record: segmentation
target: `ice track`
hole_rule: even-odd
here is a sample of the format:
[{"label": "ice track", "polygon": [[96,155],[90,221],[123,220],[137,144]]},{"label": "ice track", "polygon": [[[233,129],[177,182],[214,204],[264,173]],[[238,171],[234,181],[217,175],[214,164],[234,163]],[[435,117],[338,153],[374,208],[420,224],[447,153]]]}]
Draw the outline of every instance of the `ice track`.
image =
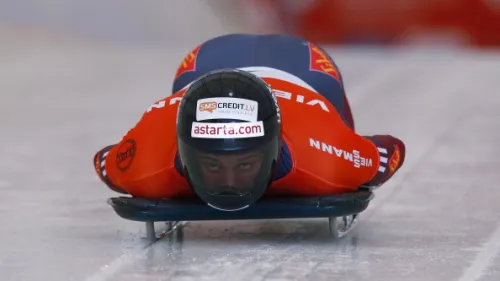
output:
[{"label": "ice track", "polygon": [[500,280],[500,53],[436,49],[389,50],[377,49],[329,49],[341,67],[359,131],[364,134],[390,133],[407,141],[408,154],[405,166],[392,182],[379,189],[373,203],[361,217],[357,229],[341,242],[332,243],[329,238],[326,220],[237,221],[190,223],[185,229],[182,241],[172,242],[165,239],[151,246],[147,246],[143,224],[121,220],[106,203],[106,199],[114,194],[99,183],[92,169],[92,156],[97,149],[118,140],[150,104],[168,93],[176,65],[191,46],[170,48],[138,46],[122,47],[102,43],[10,37],[0,43],[0,156],[0,276],[1,281],[42,280],[59,281],[148,280],[279,280],[490,281]]}]

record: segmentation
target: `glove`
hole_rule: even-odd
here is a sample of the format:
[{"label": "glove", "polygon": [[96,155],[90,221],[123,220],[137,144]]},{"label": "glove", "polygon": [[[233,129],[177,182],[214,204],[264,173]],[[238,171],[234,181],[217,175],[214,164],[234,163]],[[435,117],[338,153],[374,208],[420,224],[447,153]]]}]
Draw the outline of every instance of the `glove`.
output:
[{"label": "glove", "polygon": [[363,186],[373,187],[380,186],[391,178],[402,166],[404,162],[405,158],[405,144],[401,140],[389,135],[376,135],[372,136],[364,136],[371,141],[376,145],[380,155],[380,162],[377,174],[367,183]]},{"label": "glove", "polygon": [[123,194],[127,194],[127,192],[119,187],[113,184],[106,174],[105,166],[106,158],[109,152],[114,146],[115,145],[109,145],[97,152],[94,157],[93,160],[95,170],[100,180],[106,184],[110,189],[116,192]]}]

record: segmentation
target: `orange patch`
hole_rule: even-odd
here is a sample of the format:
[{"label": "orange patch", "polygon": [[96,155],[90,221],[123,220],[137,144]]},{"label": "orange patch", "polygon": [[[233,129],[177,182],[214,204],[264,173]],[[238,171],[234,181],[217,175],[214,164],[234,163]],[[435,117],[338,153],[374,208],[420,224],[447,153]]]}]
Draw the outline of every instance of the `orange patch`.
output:
[{"label": "orange patch", "polygon": [[136,143],[133,139],[129,139],[122,144],[121,145],[118,150],[116,156],[116,164],[119,170],[123,172],[127,170],[130,166],[131,165],[136,153],[137,147]]},{"label": "orange patch", "polygon": [[399,165],[400,163],[400,157],[401,159],[400,153],[399,146],[395,145],[395,149],[394,153],[390,159],[389,162],[390,173],[393,174]]},{"label": "orange patch", "polygon": [[187,55],[182,61],[176,73],[175,78],[176,79],[180,76],[186,72],[193,71],[197,70],[196,69],[196,59],[201,46],[199,46],[196,48]]},{"label": "orange patch", "polygon": [[322,72],[340,81],[340,76],[338,70],[333,63],[325,53],[319,48],[313,44],[309,42],[310,58],[310,70]]},{"label": "orange patch", "polygon": [[217,103],[215,102],[202,102],[199,107],[199,111],[207,111],[211,113],[215,110],[217,109]]}]

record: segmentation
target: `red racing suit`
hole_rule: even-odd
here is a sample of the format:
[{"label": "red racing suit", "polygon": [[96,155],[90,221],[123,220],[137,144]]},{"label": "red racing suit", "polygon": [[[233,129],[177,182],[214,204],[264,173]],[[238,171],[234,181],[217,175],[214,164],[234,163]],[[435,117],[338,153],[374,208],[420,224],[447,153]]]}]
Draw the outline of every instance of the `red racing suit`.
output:
[{"label": "red racing suit", "polygon": [[[317,196],[341,193],[354,190],[363,185],[379,185],[386,181],[400,168],[404,161],[405,149],[403,142],[391,136],[378,136],[364,137],[359,135],[344,122],[335,108],[322,95],[292,82],[275,78],[263,78],[272,88],[277,97],[282,120],[282,136],[287,149],[287,160],[291,165],[286,174],[275,180],[268,190],[268,194],[307,196]],[[190,196],[194,195],[176,162],[177,155],[176,122],[176,115],[179,102],[186,89],[153,104],[143,115],[139,122],[116,145],[108,146],[97,153],[94,158],[95,169],[100,178],[112,189],[139,197],[155,199]]]},{"label": "red racing suit", "polygon": [[95,155],[94,163],[97,174],[112,190],[146,198],[168,198],[194,195],[183,175],[177,151],[176,124],[177,108],[186,88],[198,77],[210,71],[225,68],[239,68],[253,73],[269,83],[277,97],[282,120],[283,147],[278,164],[278,170],[267,194],[309,196],[318,196],[345,192],[357,189],[362,185],[377,186],[388,180],[403,164],[405,156],[405,145],[400,139],[387,135],[381,135],[365,137],[356,134],[352,115],[345,93],[341,75],[335,63],[323,49],[300,38],[283,35],[261,35],[231,34],[214,38],[194,48],[184,59],[178,68],[173,84],[172,95],[153,104],[143,115],[139,122],[117,143],[104,148]]}]

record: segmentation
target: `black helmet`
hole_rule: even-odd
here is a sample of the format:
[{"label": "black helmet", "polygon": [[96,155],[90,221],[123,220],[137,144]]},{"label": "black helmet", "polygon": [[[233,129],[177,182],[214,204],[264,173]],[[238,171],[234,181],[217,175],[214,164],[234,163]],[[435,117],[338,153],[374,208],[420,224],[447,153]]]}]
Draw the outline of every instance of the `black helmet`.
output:
[{"label": "black helmet", "polygon": [[204,75],[190,85],[180,102],[177,118],[177,126],[178,148],[184,174],[195,193],[207,204],[219,210],[232,211],[244,209],[258,200],[264,195],[271,182],[279,154],[281,142],[281,118],[277,101],[270,87],[258,77],[250,73],[234,69],[214,71]]}]

